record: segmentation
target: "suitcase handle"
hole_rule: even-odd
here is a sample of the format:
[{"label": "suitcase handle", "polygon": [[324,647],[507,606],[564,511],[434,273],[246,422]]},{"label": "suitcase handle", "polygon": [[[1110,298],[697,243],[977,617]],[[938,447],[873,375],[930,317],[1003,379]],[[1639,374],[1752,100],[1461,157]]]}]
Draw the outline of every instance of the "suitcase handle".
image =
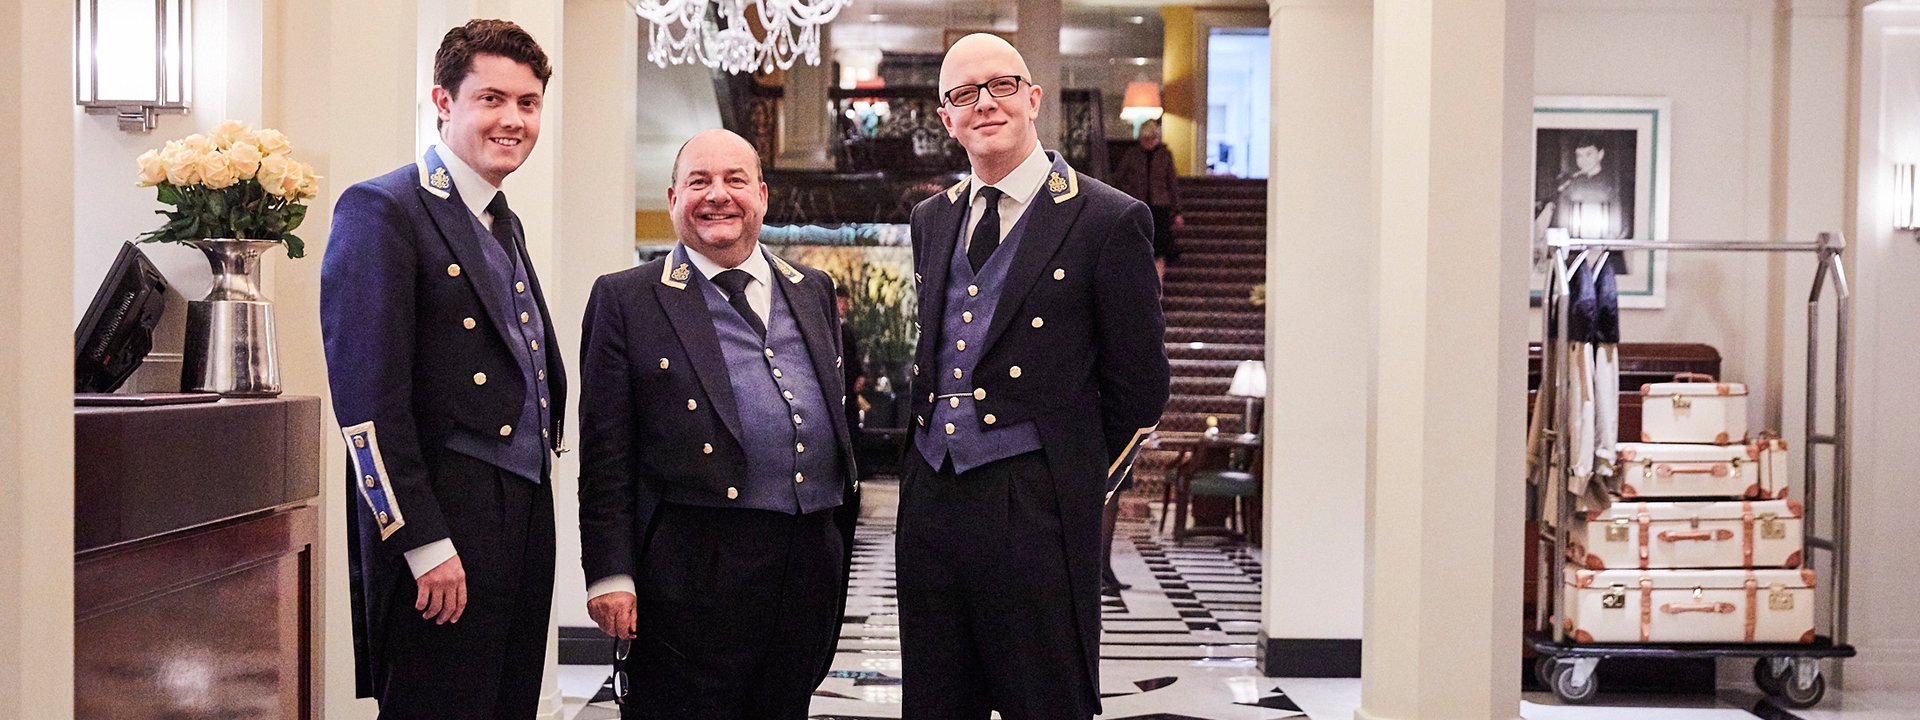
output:
[{"label": "suitcase handle", "polygon": [[1731,540],[1734,535],[1731,530],[1723,529],[1718,529],[1710,531],[1682,532],[1664,531],[1658,534],[1658,539],[1664,542],[1695,541],[1715,541],[1722,542]]},{"label": "suitcase handle", "polygon": [[1663,477],[1686,474],[1704,474],[1716,477],[1727,477],[1732,471],[1728,463],[1713,463],[1704,467],[1683,467],[1677,468],[1670,464],[1663,464],[1655,465],[1655,471],[1658,476]]},{"label": "suitcase handle", "polygon": [[1696,382],[1713,383],[1717,382],[1716,377],[1710,374],[1687,372],[1673,374],[1673,382]]},{"label": "suitcase handle", "polygon": [[1678,605],[1670,603],[1661,605],[1661,613],[1673,615],[1691,613],[1730,614],[1737,611],[1737,607],[1732,603],[1720,602],[1716,603],[1693,604],[1689,605],[1684,604]]}]

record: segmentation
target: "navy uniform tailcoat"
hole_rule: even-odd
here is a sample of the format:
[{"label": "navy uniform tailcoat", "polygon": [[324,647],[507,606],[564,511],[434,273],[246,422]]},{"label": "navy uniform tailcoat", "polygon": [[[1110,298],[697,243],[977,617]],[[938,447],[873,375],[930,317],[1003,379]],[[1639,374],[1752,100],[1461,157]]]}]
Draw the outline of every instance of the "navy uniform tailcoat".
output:
[{"label": "navy uniform tailcoat", "polygon": [[[359,695],[377,695],[383,660],[381,641],[389,595],[412,578],[403,553],[452,536],[436,492],[456,492],[463,484],[434,463],[452,443],[510,443],[513,431],[545,433],[542,452],[562,447],[566,380],[559,353],[548,351],[534,382],[546,388],[527,388],[521,361],[509,345],[519,319],[499,298],[515,281],[488,267],[482,243],[496,244],[461,200],[432,149],[417,163],[351,186],[339,199],[322,267],[321,318],[334,407],[357,472],[353,482],[351,566]],[[555,338],[540,285],[521,241],[515,244],[545,330],[543,343],[553,349]],[[531,395],[551,400],[550,427],[515,429]]]},{"label": "navy uniform tailcoat", "polygon": [[[639,577],[639,561],[664,494],[695,494],[712,499],[699,504],[718,508],[739,497],[739,486],[749,475],[743,437],[767,428],[741,427],[739,407],[714,318],[696,282],[698,271],[670,255],[596,280],[583,319],[582,354],[580,520],[583,565],[588,582],[616,575]],[[842,355],[833,281],[824,272],[774,259],[774,293],[782,293],[806,346],[812,369],[832,413],[843,407]],[[851,552],[853,526],[858,510],[852,443],[845,421],[826,417],[838,446],[843,499],[836,513],[847,554]],[[846,584],[843,576],[837,581],[843,607]],[[641,617],[643,624],[674,619]],[[817,671],[822,679],[828,668],[825,662]]]},{"label": "navy uniform tailcoat", "polygon": [[[991,319],[973,376],[981,391],[971,406],[979,431],[1034,423],[1057,497],[1078,633],[1091,681],[1084,689],[1091,706],[1098,707],[1099,580],[1101,564],[1098,539],[1103,502],[1129,471],[1142,439],[1156,427],[1169,397],[1169,366],[1164,347],[1164,320],[1153,261],[1151,215],[1145,205],[1107,185],[1080,174],[1053,155],[1053,169],[1024,214],[1025,226]],[[930,420],[938,385],[949,266],[969,211],[972,181],[964,181],[916,205],[911,220],[921,330],[913,373],[914,439]]]}]

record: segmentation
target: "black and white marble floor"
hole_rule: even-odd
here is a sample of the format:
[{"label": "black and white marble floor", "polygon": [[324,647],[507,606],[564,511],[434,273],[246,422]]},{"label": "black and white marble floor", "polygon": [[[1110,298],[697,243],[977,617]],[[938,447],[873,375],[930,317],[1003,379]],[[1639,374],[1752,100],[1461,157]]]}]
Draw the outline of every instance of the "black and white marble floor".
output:
[{"label": "black and white marble floor", "polygon": [[[1205,539],[1177,545],[1163,542],[1144,521],[1125,525],[1116,544],[1114,571],[1133,588],[1104,598],[1101,680],[1106,718],[1117,720],[1279,720],[1289,718],[1348,720],[1360,703],[1358,679],[1265,679],[1255,667],[1261,573],[1257,550]],[[893,529],[888,519],[864,521],[858,535],[847,615],[832,673],[817,691],[811,708],[813,720],[872,720],[900,717],[900,662],[894,579]],[[1594,706],[1557,707],[1548,693],[1527,693],[1521,713],[1526,720],[1827,720],[1914,720],[1920,717],[1920,698],[1858,696],[1840,699],[1831,695],[1819,710],[1785,714],[1739,694],[1716,696],[1603,697]],[[560,678],[567,720],[606,720],[616,717],[606,666],[563,666]]]}]

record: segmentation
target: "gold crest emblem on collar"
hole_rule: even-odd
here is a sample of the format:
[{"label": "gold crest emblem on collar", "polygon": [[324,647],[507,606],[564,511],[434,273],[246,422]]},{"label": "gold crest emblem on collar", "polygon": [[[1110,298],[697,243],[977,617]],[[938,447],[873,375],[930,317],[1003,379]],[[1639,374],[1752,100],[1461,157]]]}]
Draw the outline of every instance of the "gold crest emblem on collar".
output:
[{"label": "gold crest emblem on collar", "polygon": [[451,185],[451,181],[446,169],[442,166],[434,170],[429,179],[430,185],[436,189],[445,190],[449,189]]},{"label": "gold crest emblem on collar", "polygon": [[690,277],[690,271],[688,263],[681,263],[672,271],[671,278],[677,282],[686,282]]},{"label": "gold crest emblem on collar", "polygon": [[1063,178],[1059,172],[1056,171],[1051,173],[1047,183],[1048,190],[1053,193],[1059,193],[1065,190],[1068,185],[1067,181]]}]

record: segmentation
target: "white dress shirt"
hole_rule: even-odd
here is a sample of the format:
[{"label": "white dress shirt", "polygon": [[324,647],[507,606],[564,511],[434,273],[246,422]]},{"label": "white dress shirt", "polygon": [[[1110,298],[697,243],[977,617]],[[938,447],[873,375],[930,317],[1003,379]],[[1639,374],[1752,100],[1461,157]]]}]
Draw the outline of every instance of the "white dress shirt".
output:
[{"label": "white dress shirt", "polygon": [[[1000,239],[1004,239],[1021,217],[1037,194],[1052,164],[1036,142],[1033,150],[1024,161],[998,182],[990,185],[1005,193],[1000,203]],[[977,173],[968,178],[968,190],[971,195],[969,213],[961,243],[969,246],[976,226],[986,209],[986,204],[978,190],[983,184]]]},{"label": "white dress shirt", "polygon": [[[468,165],[443,141],[435,146],[436,153],[446,167],[463,203],[484,226],[491,228],[493,218],[486,208],[500,189],[488,181]],[[449,537],[403,552],[413,576],[417,578],[432,570],[457,554],[455,546]]]},{"label": "white dress shirt", "polygon": [[[730,269],[741,269],[753,278],[744,289],[750,306],[761,318],[763,325],[771,325],[767,321],[771,313],[772,277],[772,268],[757,242],[746,260],[731,268],[721,265],[690,247],[686,248],[688,259],[701,274],[710,281],[720,273]],[[637,595],[635,582],[631,576],[626,574],[616,574],[592,581],[586,591],[589,599],[613,592],[624,592]],[[725,296],[726,290],[716,287]]]},{"label": "white dress shirt", "polygon": [[[756,240],[752,250],[746,259],[738,265],[731,267],[722,266],[691,247],[687,247],[687,256],[696,269],[710,281],[720,273],[730,269],[741,269],[753,278],[744,289],[749,305],[759,316],[764,325],[771,325],[767,321],[771,313],[772,269]],[[727,292],[716,284],[725,298]]]}]

